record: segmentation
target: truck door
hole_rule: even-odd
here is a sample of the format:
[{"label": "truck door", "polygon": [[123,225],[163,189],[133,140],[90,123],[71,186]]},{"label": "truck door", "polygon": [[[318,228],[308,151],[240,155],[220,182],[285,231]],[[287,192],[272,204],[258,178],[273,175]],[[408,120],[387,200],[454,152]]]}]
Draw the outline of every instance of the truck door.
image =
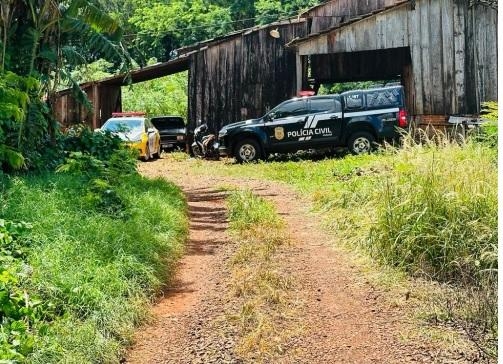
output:
[{"label": "truck door", "polygon": [[270,150],[275,151],[301,149],[300,143],[305,143],[306,136],[301,133],[308,117],[308,107],[306,98],[305,99],[289,100],[279,105],[268,113],[265,117],[265,125],[269,140]]},{"label": "truck door", "polygon": [[342,121],[342,109],[339,96],[336,97],[332,96],[328,97],[314,97],[309,100],[309,115],[303,128],[309,131],[310,137],[308,141],[313,147],[325,145],[337,145],[341,139]]}]

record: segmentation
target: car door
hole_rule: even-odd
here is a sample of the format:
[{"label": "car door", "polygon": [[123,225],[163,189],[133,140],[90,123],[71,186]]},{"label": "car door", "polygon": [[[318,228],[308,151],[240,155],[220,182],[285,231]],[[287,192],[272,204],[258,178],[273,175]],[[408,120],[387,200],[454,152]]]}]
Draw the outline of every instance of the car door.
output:
[{"label": "car door", "polygon": [[159,137],[158,134],[157,130],[153,125],[149,119],[145,119],[145,132],[147,133],[148,137],[148,144],[150,152],[151,153],[157,153],[157,142]]},{"label": "car door", "polygon": [[304,126],[304,129],[309,130],[310,137],[309,135],[308,143],[313,147],[327,145],[337,145],[341,139],[342,121],[342,108],[339,96],[328,96],[324,97],[320,96],[311,98],[308,105],[309,109],[309,115]]},{"label": "car door", "polygon": [[264,124],[266,128],[269,139],[269,143],[271,151],[291,150],[303,148],[298,145],[306,143],[306,135],[303,134],[303,128],[306,122],[309,111],[306,99],[296,99],[287,101],[279,105],[268,113],[264,118],[265,122]]}]

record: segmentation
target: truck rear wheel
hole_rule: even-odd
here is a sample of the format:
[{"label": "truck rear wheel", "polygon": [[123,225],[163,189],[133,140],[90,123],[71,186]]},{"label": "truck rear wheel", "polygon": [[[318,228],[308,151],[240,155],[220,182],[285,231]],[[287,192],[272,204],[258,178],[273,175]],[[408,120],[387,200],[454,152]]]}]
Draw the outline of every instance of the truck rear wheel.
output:
[{"label": "truck rear wheel", "polygon": [[371,152],[375,147],[375,138],[370,132],[357,132],[351,135],[348,140],[348,148],[352,154],[356,155],[363,154],[367,154]]},{"label": "truck rear wheel", "polygon": [[236,143],[234,150],[234,155],[238,163],[245,163],[252,162],[258,160],[261,154],[260,148],[258,142],[252,139],[242,139]]}]

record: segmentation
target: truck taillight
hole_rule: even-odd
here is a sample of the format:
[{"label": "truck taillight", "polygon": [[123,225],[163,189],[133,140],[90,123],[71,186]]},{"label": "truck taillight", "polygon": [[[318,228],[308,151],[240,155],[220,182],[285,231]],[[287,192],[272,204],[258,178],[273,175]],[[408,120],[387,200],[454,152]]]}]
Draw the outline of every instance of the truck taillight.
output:
[{"label": "truck taillight", "polygon": [[398,125],[400,128],[404,128],[408,126],[407,113],[408,112],[404,109],[400,109],[398,113]]}]

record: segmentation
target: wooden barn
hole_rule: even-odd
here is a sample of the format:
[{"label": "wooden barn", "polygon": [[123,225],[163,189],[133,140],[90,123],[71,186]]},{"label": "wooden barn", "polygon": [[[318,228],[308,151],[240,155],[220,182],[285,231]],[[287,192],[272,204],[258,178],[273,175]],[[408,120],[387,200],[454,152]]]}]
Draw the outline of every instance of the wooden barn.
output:
[{"label": "wooden barn", "polygon": [[342,82],[360,80],[382,80],[398,78],[405,87],[409,113],[420,123],[444,124],[450,115],[463,115],[478,114],[482,101],[497,100],[497,1],[439,0],[397,1],[387,0],[359,1],[335,0],[314,8],[303,14],[310,24],[310,36],[291,41],[288,46],[296,50],[303,66],[299,71],[299,83],[306,85],[309,81],[306,71],[309,67],[309,76],[316,84],[328,82]]},{"label": "wooden barn", "polygon": [[[189,126],[193,128],[200,120],[207,122],[214,131],[231,122],[260,116],[280,102],[296,95],[299,90],[325,83],[354,81],[399,79],[405,88],[409,112],[420,123],[445,124],[450,116],[465,116],[479,113],[481,101],[497,100],[497,2],[493,0],[364,0],[331,0],[308,10],[297,17],[284,21],[236,32],[177,50],[176,58],[168,62],[132,72],[132,82],[139,82],[189,69],[188,100]],[[95,110],[93,114],[85,115],[71,100],[68,92],[62,93],[58,101],[57,113],[61,122],[80,121],[84,119],[94,127],[100,126],[114,111],[121,111],[120,87],[126,83],[122,75],[86,85]]]}]

